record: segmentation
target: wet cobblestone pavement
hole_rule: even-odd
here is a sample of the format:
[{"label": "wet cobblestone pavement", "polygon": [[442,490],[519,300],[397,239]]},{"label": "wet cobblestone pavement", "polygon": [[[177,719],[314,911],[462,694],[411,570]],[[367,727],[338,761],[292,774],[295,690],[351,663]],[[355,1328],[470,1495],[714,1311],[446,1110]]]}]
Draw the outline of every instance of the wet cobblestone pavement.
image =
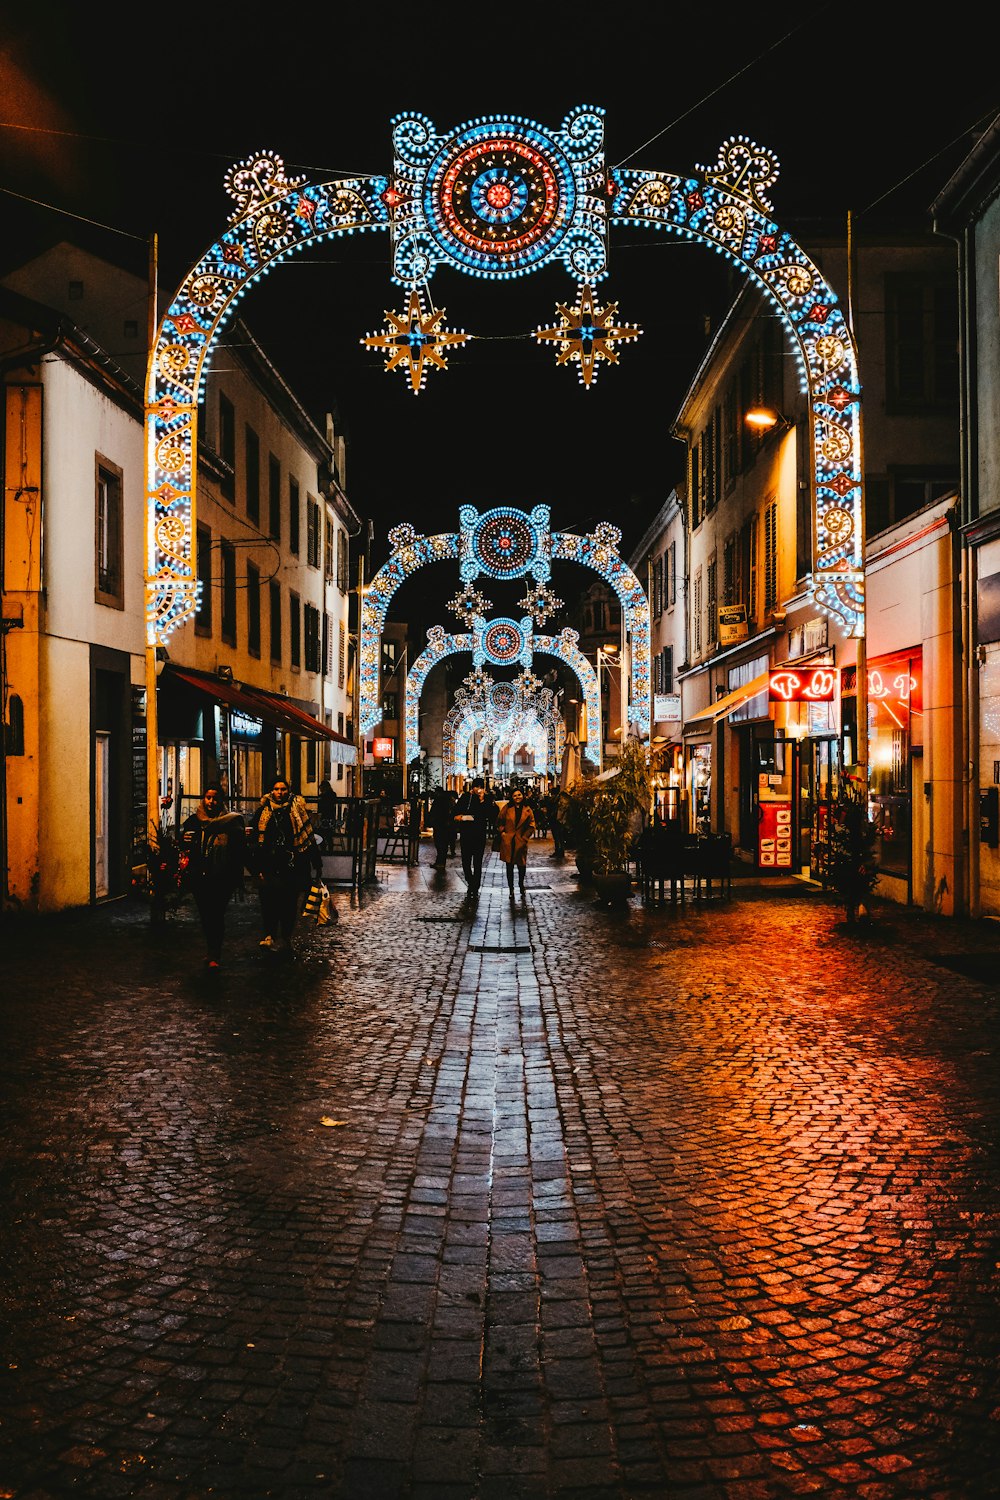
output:
[{"label": "wet cobblestone pavement", "polygon": [[999,926],[938,920],[882,905],[870,933],[847,932],[832,901],[809,886],[743,887],[729,900],[611,914],[539,845],[532,853],[527,901],[511,906],[491,855],[480,903],[470,909],[456,870],[383,870],[379,887],[336,894],[340,923],[306,935],[296,964],[281,965],[258,951],[255,907],[235,907],[222,977],[203,977],[198,929],[189,910],[155,930],[134,906],[3,930],[0,1078],[3,1118],[3,1378],[0,1498],[417,1497],[421,1500],[668,1497],[984,1497],[1000,1495]]}]

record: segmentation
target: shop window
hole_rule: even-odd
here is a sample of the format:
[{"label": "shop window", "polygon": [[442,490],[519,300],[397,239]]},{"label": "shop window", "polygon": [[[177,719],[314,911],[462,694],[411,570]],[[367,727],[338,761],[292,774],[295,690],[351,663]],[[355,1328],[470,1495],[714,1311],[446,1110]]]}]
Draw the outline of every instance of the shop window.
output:
[{"label": "shop window", "polygon": [[195,632],[200,635],[211,635],[213,615],[213,587],[212,536],[210,528],[200,523],[197,527],[197,577],[201,587],[198,609],[195,616]]},{"label": "shop window", "polygon": [[260,449],[258,435],[248,424],[245,429],[245,447],[244,451],[245,465],[245,496],[247,516],[255,525],[259,525],[260,517]]},{"label": "shop window", "polygon": [[250,654],[259,658],[261,653],[261,598],[260,571],[254,564],[247,562],[247,646]]},{"label": "shop window", "polygon": [[96,571],[95,598],[98,603],[120,610],[124,608],[123,530],[123,497],[122,470],[109,461],[98,456],[96,466]]}]

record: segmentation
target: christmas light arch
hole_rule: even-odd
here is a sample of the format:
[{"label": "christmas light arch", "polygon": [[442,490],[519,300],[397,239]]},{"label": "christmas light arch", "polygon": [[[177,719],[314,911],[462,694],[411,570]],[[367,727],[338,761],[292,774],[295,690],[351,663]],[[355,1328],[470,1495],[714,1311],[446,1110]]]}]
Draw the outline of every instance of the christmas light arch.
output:
[{"label": "christmas light arch", "polygon": [[[425,360],[444,368],[443,347],[460,339],[442,330],[440,313],[422,315],[418,299],[437,263],[496,280],[522,276],[559,260],[581,286],[580,306],[562,309],[567,327],[544,331],[556,339],[559,361],[611,358],[615,332],[590,317],[588,357],[581,328],[568,327],[607,270],[607,232],[611,226],[646,227],[701,242],[724,256],[759,286],[788,331],[809,399],[815,545],[811,590],[817,605],[856,636],[864,630],[860,382],[856,346],[835,294],[811,260],[775,220],[768,194],[780,172],[774,154],[739,135],[723,142],[715,164],[681,175],[604,166],[602,109],[580,105],[554,130],[510,114],[483,117],[442,136],[425,116],[400,116],[394,123],[394,175],[337,180],[315,185],[287,175],[280,155],[264,150],[230,168],[224,184],[235,205],[229,227],[186,274],[159,323],[147,367],[145,418],[147,522],[146,618],[148,655],[198,610],[199,592],[195,562],[197,425],[205,375],[215,341],[250,288],[290,255],[333,238],[374,230],[390,232],[394,245],[393,280],[411,290],[410,315],[388,364],[418,357],[422,384]],[[377,717],[377,604],[362,622],[362,725],[371,728]],[[649,734],[648,625],[645,655],[633,653],[633,672],[639,671],[635,722]],[[552,555],[584,561],[608,545],[592,538],[552,537]],[[408,551],[452,555],[458,536],[414,539]]]},{"label": "christmas light arch", "polygon": [[[427,677],[433,668],[448,657],[464,653],[474,654],[475,648],[475,632],[451,635],[438,625],[427,631],[428,644],[412,664],[405,683],[405,721],[406,759],[408,765],[419,753],[419,703]],[[532,633],[529,638],[530,653],[527,665],[531,666],[534,654],[553,656],[562,661],[574,672],[580,685],[584,714],[584,737],[588,742],[599,743],[601,734],[600,697],[597,674],[589,660],[578,648],[578,632],[566,626],[558,636]]]},{"label": "christmas light arch", "polygon": [[[365,592],[361,608],[359,716],[362,732],[367,733],[380,722],[379,647],[388,609],[399,584],[429,562],[459,560],[461,576],[467,585],[483,574],[502,581],[531,576],[541,586],[550,579],[552,561],[573,562],[597,572],[618,596],[630,650],[630,690],[626,717],[644,739],[650,736],[650,627],[648,599],[639,580],[618,553],[621,531],[605,522],[586,535],[549,531],[549,507],[538,505],[529,513],[507,505],[480,512],[471,505],[459,507],[460,532],[423,537],[408,523],[390,530],[389,541],[394,550]],[[507,617],[493,622],[509,640],[510,664],[530,665],[531,616],[516,621]],[[476,666],[486,661],[508,665],[504,658],[491,651],[488,640],[473,642]]]}]

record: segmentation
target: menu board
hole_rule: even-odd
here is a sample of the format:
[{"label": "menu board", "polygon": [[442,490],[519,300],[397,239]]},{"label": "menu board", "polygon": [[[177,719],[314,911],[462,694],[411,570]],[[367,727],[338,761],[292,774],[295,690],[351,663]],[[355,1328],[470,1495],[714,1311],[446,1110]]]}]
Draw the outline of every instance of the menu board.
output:
[{"label": "menu board", "polygon": [[758,867],[763,868],[790,868],[792,864],[792,806],[790,802],[776,801],[760,801],[760,818],[758,832]]}]

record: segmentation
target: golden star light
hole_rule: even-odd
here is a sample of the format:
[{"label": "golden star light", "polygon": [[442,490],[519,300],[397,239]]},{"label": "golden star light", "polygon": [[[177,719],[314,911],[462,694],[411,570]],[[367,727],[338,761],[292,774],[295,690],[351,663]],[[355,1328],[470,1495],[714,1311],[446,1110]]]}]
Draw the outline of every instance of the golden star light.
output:
[{"label": "golden star light", "polygon": [[413,288],[406,313],[399,314],[386,310],[385,314],[389,327],[387,333],[367,336],[361,341],[364,346],[387,350],[386,372],[399,368],[408,373],[412,392],[417,395],[424,385],[428,366],[447,370],[447,361],[442,350],[467,342],[470,336],[463,331],[447,331],[440,326],[446,310],[431,308],[427,313],[423,311],[418,290]]},{"label": "golden star light", "polygon": [[561,324],[535,330],[538,342],[548,341],[557,344],[557,365],[577,362],[579,379],[586,388],[590,387],[602,359],[615,365],[619,359],[614,347],[617,343],[633,341],[643,332],[638,325],[618,324],[612,321],[618,309],[617,301],[602,308],[595,305],[590,283],[583,283],[575,307],[556,304]]}]

